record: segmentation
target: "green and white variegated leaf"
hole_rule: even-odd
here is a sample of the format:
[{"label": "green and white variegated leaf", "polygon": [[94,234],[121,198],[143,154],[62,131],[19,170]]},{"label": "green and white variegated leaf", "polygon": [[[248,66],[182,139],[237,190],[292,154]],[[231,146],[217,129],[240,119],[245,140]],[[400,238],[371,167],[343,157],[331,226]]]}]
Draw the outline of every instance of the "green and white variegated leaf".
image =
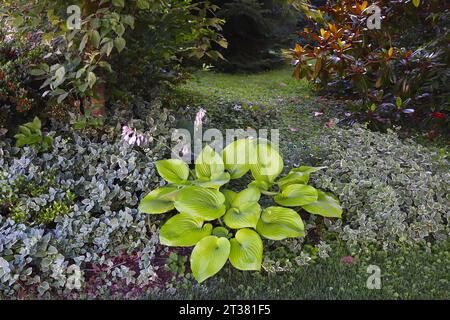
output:
[{"label": "green and white variegated leaf", "polygon": [[334,217],[341,218],[342,214],[342,208],[340,205],[339,201],[322,191],[318,189],[318,201],[302,206],[303,209],[312,214],[320,215],[329,218]]},{"label": "green and white variegated leaf", "polygon": [[236,232],[235,238],[230,240],[231,248],[229,259],[232,265],[236,268],[240,270],[260,270],[261,268],[263,252],[263,244],[261,239],[257,232],[253,230],[249,229],[242,229]]},{"label": "green and white variegated leaf", "polygon": [[238,208],[233,207],[228,210],[224,217],[224,221],[226,225],[230,228],[234,229],[249,228],[256,228],[258,222],[260,217],[261,209],[260,205],[256,202],[254,203],[250,203],[242,205]]},{"label": "green and white variegated leaf", "polygon": [[207,188],[218,189],[230,181],[230,174],[227,172],[222,172],[221,174],[209,178],[203,177],[205,178],[198,178],[197,180],[193,181],[193,184]]},{"label": "green and white variegated leaf", "polygon": [[210,235],[212,231],[212,225],[208,223],[204,225],[204,221],[200,218],[188,214],[182,213],[174,216],[167,221],[161,228],[159,238],[160,236],[160,243],[169,246],[193,246],[203,238]]},{"label": "green and white variegated leaf", "polygon": [[214,220],[220,217],[225,213],[226,209],[224,202],[225,202],[225,198],[223,194],[217,190],[204,188],[196,186],[187,186],[179,191],[175,200],[175,208],[180,212],[189,214],[203,219],[207,221]]},{"label": "green and white variegated leaf", "polygon": [[211,178],[216,177],[224,173],[224,168],[225,170],[224,164],[222,158],[214,149],[208,145],[204,147],[204,148],[198,156],[195,163],[195,167],[197,178],[201,179],[202,178]]},{"label": "green and white variegated leaf", "polygon": [[318,191],[314,187],[306,185],[300,184],[293,184],[287,186],[283,188],[282,192],[274,197],[275,202],[279,204],[284,206],[291,207],[301,206],[317,201],[318,197]]},{"label": "green and white variegated leaf", "polygon": [[303,222],[299,215],[292,209],[280,207],[269,207],[264,209],[262,213],[256,229],[260,235],[268,239],[275,240],[281,240],[286,238],[299,237],[305,235]]},{"label": "green and white variegated leaf", "polygon": [[228,189],[223,189],[222,192],[225,197],[225,204],[227,209],[229,209],[231,207],[232,203],[235,198],[237,194],[235,191]]},{"label": "green and white variegated leaf", "polygon": [[196,280],[200,283],[219,272],[223,267],[227,261],[230,253],[230,243],[228,239],[223,237],[207,236],[198,242],[194,248],[191,255],[190,261],[192,272]]},{"label": "green and white variegated leaf", "polygon": [[261,194],[258,188],[252,187],[245,189],[238,193],[235,197],[232,202],[232,207],[238,208],[242,206],[250,203],[254,203],[259,201]]},{"label": "green and white variegated leaf", "polygon": [[154,214],[159,214],[164,213],[170,211],[174,209],[174,201],[178,191],[177,187],[165,186],[154,190],[144,197],[141,201],[138,208],[141,213]]},{"label": "green and white variegated leaf", "polygon": [[249,171],[250,167],[250,163],[252,163],[255,154],[254,150],[255,146],[255,141],[248,138],[237,140],[229,144],[222,152],[222,156],[225,168],[230,174],[232,179],[236,179],[241,177]]},{"label": "green and white variegated leaf", "polygon": [[177,159],[168,159],[166,160],[162,160],[156,161],[156,167],[158,172],[163,179],[171,183],[180,184],[185,183],[189,176],[189,168],[187,164],[181,160]]},{"label": "green and white variegated leaf", "polygon": [[251,171],[253,176],[255,180],[260,181],[264,181],[270,184],[272,184],[277,176],[282,172],[284,167],[283,160],[279,153],[269,144],[264,142],[260,142],[256,147],[256,163],[250,165]]}]

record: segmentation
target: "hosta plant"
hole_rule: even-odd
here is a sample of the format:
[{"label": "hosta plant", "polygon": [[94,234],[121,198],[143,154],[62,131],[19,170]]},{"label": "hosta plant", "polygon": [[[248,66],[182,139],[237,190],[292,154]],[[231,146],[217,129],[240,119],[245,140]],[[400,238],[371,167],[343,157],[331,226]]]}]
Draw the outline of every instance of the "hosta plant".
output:
[{"label": "hosta plant", "polygon": [[[165,245],[185,247],[194,246],[190,260],[192,272],[197,281],[201,282],[219,272],[228,260],[238,270],[260,270],[263,253],[263,243],[261,238],[273,240],[305,236],[304,226],[298,210],[302,209],[310,213],[330,218],[341,218],[342,210],[338,200],[332,195],[308,185],[310,174],[322,168],[304,166],[292,169],[286,176],[277,179],[283,170],[283,160],[279,153],[267,142],[248,138],[234,141],[225,148],[220,155],[209,146],[205,147],[196,159],[194,171],[190,169],[187,163],[177,159],[161,160],[156,162],[157,171],[169,184],[152,191],[143,198],[139,206],[140,212],[148,214],[159,214],[178,211],[160,229],[160,242]],[[230,180],[240,178],[250,172],[254,180],[245,189],[238,192],[231,190]],[[276,205],[263,208],[259,203],[261,196],[272,197]]]}]

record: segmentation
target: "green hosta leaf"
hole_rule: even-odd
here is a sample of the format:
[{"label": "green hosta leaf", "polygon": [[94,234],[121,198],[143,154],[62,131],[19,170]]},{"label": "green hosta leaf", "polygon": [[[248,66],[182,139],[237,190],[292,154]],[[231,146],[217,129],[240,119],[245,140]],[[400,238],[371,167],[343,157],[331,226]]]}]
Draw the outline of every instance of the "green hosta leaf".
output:
[{"label": "green hosta leaf", "polygon": [[192,272],[196,280],[200,283],[212,276],[221,270],[227,261],[230,253],[230,244],[229,240],[223,237],[207,236],[197,243],[192,252],[190,260]]},{"label": "green hosta leaf", "polygon": [[226,228],[222,227],[215,227],[213,230],[212,234],[218,237],[223,237],[228,238],[229,236],[229,232]]},{"label": "green hosta leaf", "polygon": [[197,158],[195,166],[196,174],[198,178],[210,178],[215,177],[221,175],[224,171],[224,166],[222,158],[214,149],[207,145],[202,151]]},{"label": "green hosta leaf", "polygon": [[263,249],[263,244],[261,239],[259,235],[254,231],[250,229],[242,229],[236,232],[235,238],[230,240],[231,248],[229,259],[232,265],[236,268],[240,270],[260,270],[261,268]]},{"label": "green hosta leaf", "polygon": [[256,180],[249,183],[248,187],[252,187],[257,188],[262,192],[262,191],[266,191],[270,189],[272,184],[265,181],[260,181]]},{"label": "green hosta leaf", "polygon": [[225,202],[225,198],[223,194],[217,190],[204,188],[196,186],[188,186],[179,191],[175,201],[175,207],[178,211],[196,216],[208,221],[216,219],[220,217],[225,213],[226,209],[224,202]]},{"label": "green hosta leaf", "polygon": [[310,213],[327,217],[336,217],[340,218],[342,215],[342,208],[337,200],[331,196],[320,190],[316,190],[318,191],[318,201],[302,206],[303,209]]},{"label": "green hosta leaf", "polygon": [[269,207],[264,209],[262,213],[256,229],[263,237],[273,240],[281,240],[287,238],[305,236],[304,227],[301,217],[293,210],[288,208],[278,207]]},{"label": "green hosta leaf", "polygon": [[179,190],[175,187],[168,186],[160,188],[154,190],[144,197],[141,201],[138,208],[141,213],[154,214],[159,214],[164,213],[170,211],[174,209],[174,200]]},{"label": "green hosta leaf", "polygon": [[292,184],[284,188],[282,192],[274,197],[275,202],[281,205],[289,207],[301,206],[317,201],[318,197],[318,191],[314,187],[306,185],[300,184]]},{"label": "green hosta leaf", "polygon": [[229,228],[236,229],[244,228],[248,227],[252,228],[256,228],[258,221],[260,217],[261,209],[260,205],[257,203],[247,203],[249,204],[243,205],[239,208],[230,208],[227,212],[224,217],[224,222]]},{"label": "green hosta leaf", "polygon": [[250,163],[256,162],[250,158],[255,155],[254,148],[254,142],[248,138],[246,139],[240,139],[235,141],[231,143],[222,151],[222,155],[223,161],[225,165],[225,169],[230,173],[232,179],[236,179],[241,177],[249,171],[250,167]]},{"label": "green hosta leaf", "polygon": [[170,159],[166,160],[162,160],[156,161],[156,167],[158,172],[163,179],[171,183],[181,184],[187,180],[189,176],[189,168],[187,164],[181,160],[177,159]]},{"label": "green hosta leaf", "polygon": [[233,201],[237,194],[237,193],[229,189],[225,189],[221,191],[224,194],[225,198],[225,204],[227,209],[229,209],[230,208]]},{"label": "green hosta leaf", "polygon": [[309,174],[304,172],[295,172],[291,171],[289,174],[282,178],[277,181],[277,183],[281,188],[294,184],[307,184],[309,180]]},{"label": "green hosta leaf", "polygon": [[232,207],[238,208],[242,206],[250,203],[254,203],[259,201],[261,195],[260,190],[254,187],[250,187],[250,188],[245,189],[237,194],[234,198],[232,202]]},{"label": "green hosta leaf", "polygon": [[328,168],[324,166],[320,167],[319,167],[301,166],[300,167],[291,169],[291,172],[301,172],[309,174],[326,168]]},{"label": "green hosta leaf", "polygon": [[253,177],[258,181],[264,181],[270,184],[272,184],[276,177],[282,172],[284,165],[283,160],[278,152],[271,146],[267,143],[259,143],[256,148],[256,164],[251,164],[250,166]]},{"label": "green hosta leaf", "polygon": [[203,186],[201,187],[208,188],[218,189],[222,186],[230,181],[230,177],[229,173],[225,172],[222,172],[222,173],[216,176],[209,178],[200,178],[192,182],[196,185]]},{"label": "green hosta leaf", "polygon": [[208,223],[204,225],[204,221],[200,218],[192,216],[188,214],[181,213],[176,215],[171,218],[161,227],[160,234],[160,240],[161,244],[169,246],[192,246],[198,243],[203,238],[210,235],[212,230],[212,225]]}]

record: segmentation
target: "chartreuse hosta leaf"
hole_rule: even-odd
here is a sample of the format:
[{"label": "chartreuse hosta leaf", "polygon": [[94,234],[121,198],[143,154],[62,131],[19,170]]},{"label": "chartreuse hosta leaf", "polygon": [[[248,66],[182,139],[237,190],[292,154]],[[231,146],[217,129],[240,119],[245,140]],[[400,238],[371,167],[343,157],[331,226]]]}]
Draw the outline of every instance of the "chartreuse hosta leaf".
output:
[{"label": "chartreuse hosta leaf", "polygon": [[204,224],[204,221],[200,218],[188,214],[183,213],[175,215],[171,218],[161,227],[160,234],[160,240],[161,244],[169,246],[192,246],[194,245],[203,238],[210,235],[212,231],[212,225],[208,223]]},{"label": "chartreuse hosta leaf", "polygon": [[310,213],[327,217],[336,217],[341,218],[342,214],[342,208],[340,205],[339,201],[322,191],[318,190],[318,201],[302,206],[303,209]]},{"label": "chartreuse hosta leaf", "polygon": [[255,147],[256,151],[256,162],[250,165],[252,176],[258,181],[263,181],[269,184],[272,184],[277,176],[282,172],[284,165],[283,160],[278,152],[269,144],[264,142],[261,142]]},{"label": "chartreuse hosta leaf", "polygon": [[227,209],[231,208],[232,203],[235,198],[237,194],[235,191],[228,189],[223,189],[222,192],[225,198],[225,204]]},{"label": "chartreuse hosta leaf", "polygon": [[200,283],[220,271],[227,261],[230,254],[230,243],[228,239],[224,237],[208,236],[198,242],[194,248],[191,255],[190,261],[192,272],[196,280]]},{"label": "chartreuse hosta leaf", "polygon": [[228,238],[230,235],[229,231],[225,228],[219,226],[214,228],[212,234],[215,236],[219,237],[223,237]]},{"label": "chartreuse hosta leaf", "polygon": [[236,179],[241,177],[249,171],[250,167],[250,163],[254,162],[253,158],[256,156],[254,150],[256,142],[248,138],[237,140],[231,143],[222,151],[222,155],[223,161],[225,165],[225,169],[230,173],[232,179]]},{"label": "chartreuse hosta leaf", "polygon": [[257,232],[250,229],[245,228],[237,231],[234,238],[230,240],[231,245],[231,249],[229,259],[232,265],[236,268],[240,270],[260,270],[262,261],[263,249],[263,244],[261,239]]},{"label": "chartreuse hosta leaf", "polygon": [[260,197],[260,193],[259,189],[251,187],[244,190],[235,195],[230,207],[224,217],[224,221],[226,225],[230,228],[237,229],[249,227],[256,228],[257,223],[259,219],[261,210],[260,206],[258,203]]},{"label": "chartreuse hosta leaf", "polygon": [[262,213],[256,229],[263,237],[273,240],[281,240],[287,238],[304,236],[304,225],[299,215],[292,209],[274,206],[264,209]]},{"label": "chartreuse hosta leaf", "polygon": [[225,170],[224,164],[222,158],[214,149],[208,145],[204,147],[204,148],[198,156],[195,163],[196,176],[200,179],[210,179],[224,173],[224,168]]},{"label": "chartreuse hosta leaf", "polygon": [[179,190],[173,186],[167,186],[165,187],[157,188],[144,197],[141,201],[138,208],[140,212],[150,214],[159,214],[167,212],[172,210],[175,208],[174,201]]},{"label": "chartreuse hosta leaf", "polygon": [[224,202],[225,202],[225,198],[223,194],[217,190],[213,189],[208,189],[197,186],[187,186],[179,191],[175,199],[175,208],[180,212],[189,214],[203,219],[204,220],[208,221],[216,219],[220,217],[225,213],[226,209]]},{"label": "chartreuse hosta leaf", "polygon": [[314,187],[306,185],[300,184],[293,184],[287,186],[283,188],[282,192],[274,197],[275,202],[281,205],[289,207],[301,206],[309,204],[318,200],[318,191]]},{"label": "chartreuse hosta leaf", "polygon": [[198,180],[193,181],[193,184],[207,188],[219,189],[222,186],[230,181],[230,174],[226,172],[221,172],[223,173],[214,176],[210,178],[206,178],[204,177],[196,179]]},{"label": "chartreuse hosta leaf", "polygon": [[318,171],[327,167],[318,167],[300,166],[300,167],[292,169],[286,176],[278,180],[277,183],[282,188],[292,184],[306,184],[309,182],[310,174],[311,173]]},{"label": "chartreuse hosta leaf", "polygon": [[158,172],[163,179],[171,183],[180,184],[186,182],[189,176],[189,168],[187,164],[181,160],[177,159],[170,159],[166,160],[162,160],[156,161],[156,167]]}]

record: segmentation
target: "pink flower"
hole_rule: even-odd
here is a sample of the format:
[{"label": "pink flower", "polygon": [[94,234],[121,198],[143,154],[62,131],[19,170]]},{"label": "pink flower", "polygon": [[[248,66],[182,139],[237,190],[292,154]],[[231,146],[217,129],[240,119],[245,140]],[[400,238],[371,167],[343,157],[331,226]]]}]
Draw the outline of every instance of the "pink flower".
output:
[{"label": "pink flower", "polygon": [[314,117],[319,117],[323,115],[325,113],[321,112],[316,112],[318,111],[314,112]]},{"label": "pink flower", "polygon": [[297,132],[300,130],[298,128],[294,127],[289,127],[289,131],[293,132]]},{"label": "pink flower", "polygon": [[345,256],[340,259],[340,261],[341,263],[346,264],[356,264],[356,260],[351,256]]},{"label": "pink flower", "polygon": [[143,134],[138,133],[135,129],[131,129],[130,127],[126,126],[125,125],[122,129],[122,137],[125,142],[132,146],[135,145],[140,146],[146,142],[146,140]]},{"label": "pink flower", "polygon": [[195,126],[200,126],[202,124],[203,120],[206,115],[206,110],[202,108],[200,108],[196,115],[195,122],[194,121]]}]

